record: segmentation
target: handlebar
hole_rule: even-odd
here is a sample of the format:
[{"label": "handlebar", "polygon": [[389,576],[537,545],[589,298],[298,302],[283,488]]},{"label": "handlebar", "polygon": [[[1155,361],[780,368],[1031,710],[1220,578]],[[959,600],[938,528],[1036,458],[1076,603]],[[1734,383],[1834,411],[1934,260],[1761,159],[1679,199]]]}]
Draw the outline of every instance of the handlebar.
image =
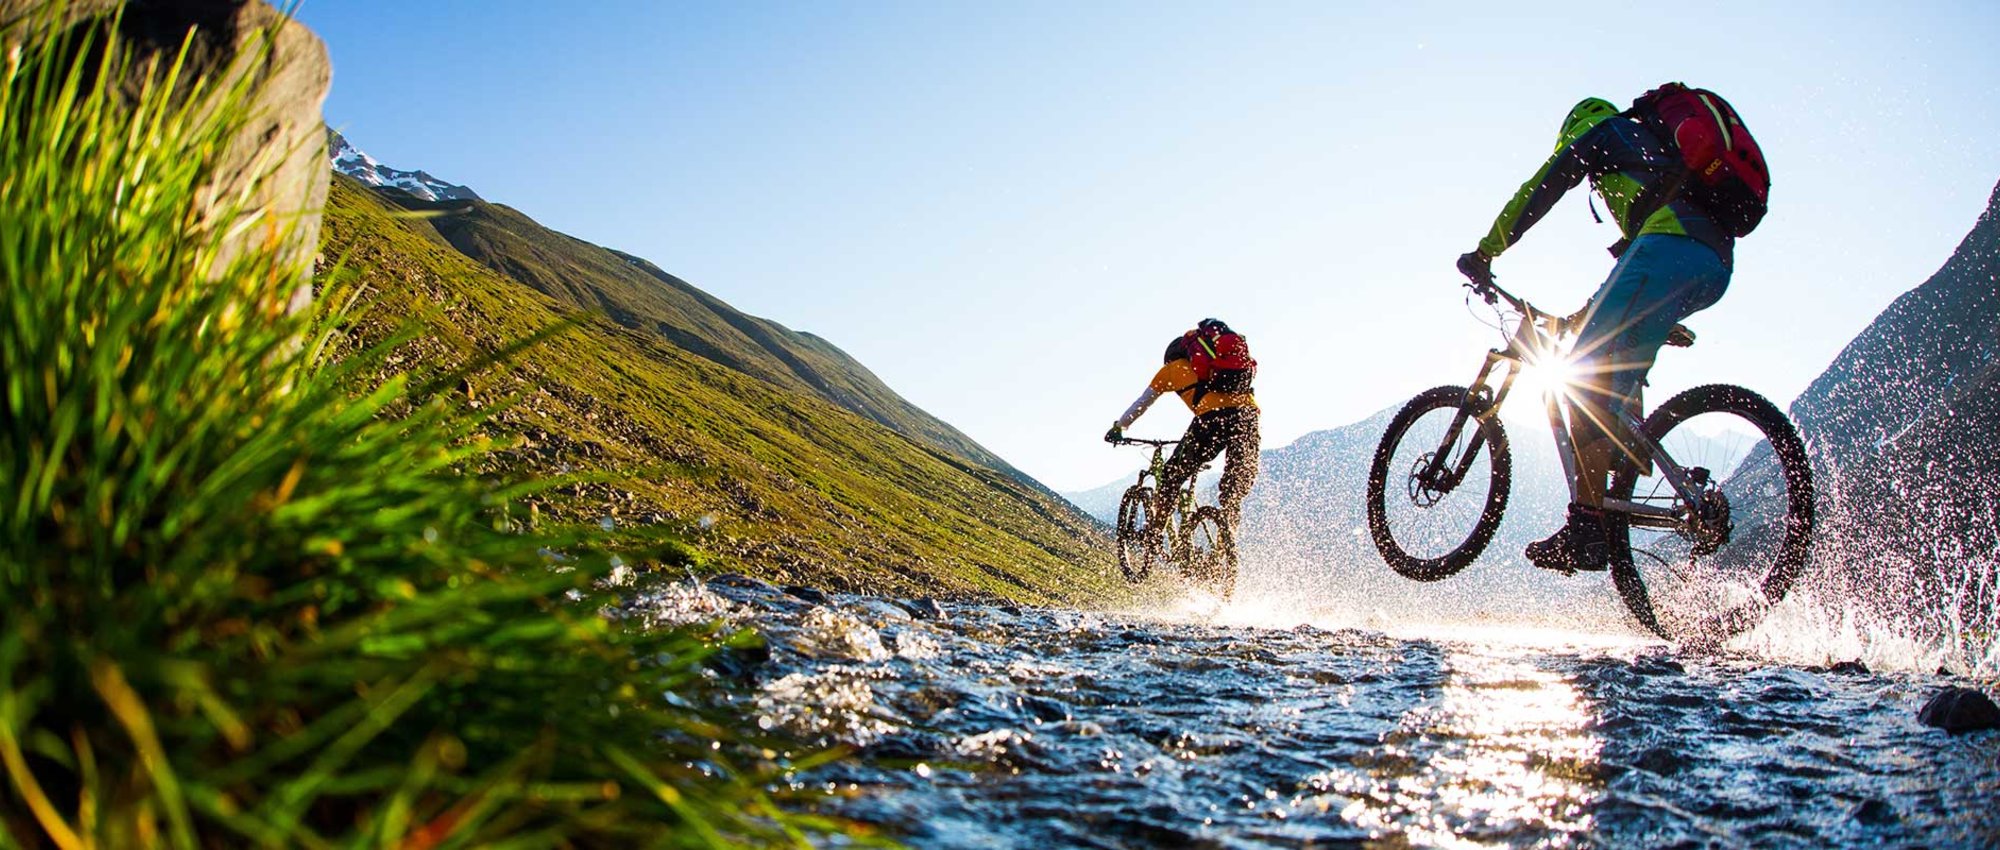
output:
[{"label": "handlebar", "polygon": [[1551,315],[1537,309],[1530,303],[1508,292],[1492,279],[1489,278],[1480,282],[1467,282],[1463,284],[1490,305],[1503,300],[1512,308],[1533,316],[1544,316]]},{"label": "handlebar", "polygon": [[1114,445],[1146,445],[1156,447],[1163,447],[1177,445],[1180,440],[1160,440],[1124,437],[1114,441]]}]

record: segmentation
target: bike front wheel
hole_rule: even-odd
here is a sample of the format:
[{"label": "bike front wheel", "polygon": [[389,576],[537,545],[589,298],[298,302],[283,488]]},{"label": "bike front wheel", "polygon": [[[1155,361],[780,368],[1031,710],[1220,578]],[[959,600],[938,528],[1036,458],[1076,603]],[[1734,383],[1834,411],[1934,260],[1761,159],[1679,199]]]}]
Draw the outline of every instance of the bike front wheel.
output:
[{"label": "bike front wheel", "polygon": [[1150,572],[1150,560],[1147,552],[1146,539],[1150,531],[1149,517],[1153,495],[1151,488],[1136,485],[1124,491],[1117,515],[1116,537],[1119,567],[1126,579],[1133,584],[1144,580]]},{"label": "bike front wheel", "polygon": [[1233,593],[1238,573],[1238,556],[1231,530],[1219,509],[1213,506],[1202,506],[1195,511],[1183,540],[1182,562],[1189,578],[1224,600],[1228,600]]},{"label": "bike front wheel", "polygon": [[1483,551],[1497,530],[1507,503],[1511,478],[1511,457],[1507,438],[1497,416],[1469,408],[1466,388],[1442,385],[1416,396],[1392,419],[1374,455],[1367,482],[1366,507],[1369,530],[1386,563],[1401,575],[1419,581],[1436,581],[1458,573]]},{"label": "bike front wheel", "polygon": [[1714,646],[1757,625],[1770,606],[1783,599],[1807,562],[1816,516],[1810,464],[1803,445],[1785,414],[1758,394],[1734,385],[1706,385],[1685,391],[1660,406],[1644,422],[1645,433],[1687,474],[1699,499],[1691,505],[1652,464],[1619,463],[1608,491],[1609,497],[1672,511],[1672,520],[1613,512],[1606,515],[1613,581],[1628,609],[1645,628],[1669,640]]}]

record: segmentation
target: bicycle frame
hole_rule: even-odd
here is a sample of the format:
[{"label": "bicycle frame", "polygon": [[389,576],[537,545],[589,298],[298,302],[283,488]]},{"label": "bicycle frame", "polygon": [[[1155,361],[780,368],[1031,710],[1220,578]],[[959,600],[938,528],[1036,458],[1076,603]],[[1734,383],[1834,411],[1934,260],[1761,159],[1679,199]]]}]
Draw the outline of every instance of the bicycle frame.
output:
[{"label": "bicycle frame", "polygon": [[[1541,363],[1565,360],[1561,345],[1565,337],[1562,317],[1546,313],[1490,282],[1482,294],[1490,305],[1502,299],[1521,316],[1501,349],[1490,349],[1476,378],[1467,388],[1467,401],[1453,420],[1429,465],[1417,475],[1425,486],[1440,492],[1449,492],[1467,476],[1485,441],[1483,432],[1475,432],[1474,441],[1454,465],[1445,466],[1449,448],[1458,442],[1470,415],[1483,419],[1497,415],[1522,371]],[[1604,499],[1603,509],[1626,515],[1631,525],[1675,530],[1688,520],[1691,507],[1702,503],[1701,486],[1706,483],[1678,463],[1645,433],[1641,422],[1622,406],[1615,414],[1630,443],[1619,446],[1635,464],[1651,463],[1666,479],[1680,500],[1681,509],[1619,499]],[[1569,406],[1553,386],[1543,392],[1545,408],[1573,503],[1579,498],[1579,463],[1569,427]],[[1496,390],[1491,382],[1497,370],[1505,370]]]},{"label": "bicycle frame", "polygon": [[[1144,487],[1150,477],[1156,484],[1163,481],[1165,460],[1163,456],[1165,447],[1177,445],[1178,441],[1123,438],[1121,443],[1148,445],[1152,447],[1152,456],[1148,468],[1139,471],[1136,485]],[[1174,503],[1172,527],[1177,527],[1189,521],[1196,509],[1196,492],[1199,476],[1191,475],[1184,487],[1180,488]]]}]

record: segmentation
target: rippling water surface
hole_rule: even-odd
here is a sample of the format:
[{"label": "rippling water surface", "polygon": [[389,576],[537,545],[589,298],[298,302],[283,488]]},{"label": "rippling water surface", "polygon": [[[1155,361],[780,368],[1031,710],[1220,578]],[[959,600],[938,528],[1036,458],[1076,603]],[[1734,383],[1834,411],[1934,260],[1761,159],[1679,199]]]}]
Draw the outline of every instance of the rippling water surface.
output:
[{"label": "rippling water surface", "polygon": [[800,777],[835,791],[828,810],[888,827],[913,846],[962,848],[1445,846],[2000,846],[2000,732],[1953,736],[1916,724],[1916,709],[1951,676],[1779,665],[1747,656],[1685,656],[1627,633],[1593,634],[1513,628],[1398,628],[1395,633],[1311,625],[1226,625],[1257,620],[1256,611],[1192,603],[1173,613],[1113,614],[823,595],[729,579],[655,589],[634,600],[633,611],[663,621],[723,617],[761,629],[771,638],[772,658],[757,669],[759,721],[824,743],[854,746],[860,757]]}]

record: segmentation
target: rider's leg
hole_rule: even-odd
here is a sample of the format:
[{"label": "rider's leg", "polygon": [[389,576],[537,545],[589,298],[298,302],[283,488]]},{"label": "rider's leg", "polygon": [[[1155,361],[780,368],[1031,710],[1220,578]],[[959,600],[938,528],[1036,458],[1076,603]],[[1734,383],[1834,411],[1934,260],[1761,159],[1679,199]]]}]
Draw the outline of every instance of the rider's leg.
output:
[{"label": "rider's leg", "polygon": [[1571,406],[1572,438],[1578,461],[1578,487],[1565,527],[1553,536],[1530,546],[1527,554],[1536,564],[1561,568],[1599,569],[1603,567],[1604,551],[1601,510],[1607,478],[1620,447],[1630,444],[1618,413],[1625,410],[1638,418],[1637,400],[1646,375],[1673,325],[1716,302],[1728,285],[1729,270],[1709,247],[1686,237],[1649,234],[1634,241],[1590,303],[1574,351],[1579,379]]},{"label": "rider's leg", "polygon": [[1191,423],[1163,468],[1148,515],[1150,530],[1148,545],[1157,545],[1167,525],[1166,520],[1173,513],[1180,491],[1191,477],[1224,450],[1225,443],[1214,421],[1198,416]]},{"label": "rider's leg", "polygon": [[1259,469],[1261,445],[1260,432],[1260,413],[1256,407],[1234,408],[1229,414],[1227,425],[1225,465],[1219,484],[1218,501],[1224,520],[1233,533],[1240,525],[1241,505],[1253,486]]},{"label": "rider's leg", "polygon": [[[1687,237],[1650,235],[1635,240],[1591,301],[1573,351],[1578,373],[1582,376],[1573,408],[1574,440],[1579,447],[1606,438],[1621,446],[1630,442],[1617,415],[1622,410],[1637,418],[1644,413],[1637,404],[1646,376],[1673,326],[1694,313],[1713,305],[1728,287],[1729,270],[1709,247]],[[1609,452],[1600,452],[1606,459],[1599,468],[1609,470]],[[1596,487],[1601,502],[1602,485]]]}]

